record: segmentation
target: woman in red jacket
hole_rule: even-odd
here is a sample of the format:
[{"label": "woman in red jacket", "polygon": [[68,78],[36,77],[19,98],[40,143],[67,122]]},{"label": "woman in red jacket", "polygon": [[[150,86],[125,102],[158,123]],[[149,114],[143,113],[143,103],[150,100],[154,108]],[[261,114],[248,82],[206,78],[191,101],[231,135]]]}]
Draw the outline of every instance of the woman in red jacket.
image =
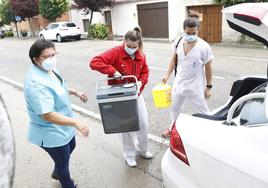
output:
[{"label": "woman in red jacket", "polygon": [[[148,115],[147,110],[142,93],[145,85],[148,81],[149,71],[145,56],[142,52],[143,45],[141,33],[140,29],[136,27],[132,30],[128,31],[125,35],[123,44],[107,51],[93,58],[90,62],[90,66],[92,69],[108,75],[108,77],[113,77],[117,78],[123,76],[129,75],[133,75],[137,77],[139,90],[140,91],[139,96],[137,100],[138,106],[138,110],[140,129],[138,132],[132,132],[122,133],[122,138],[124,154],[124,158],[127,164],[131,167],[136,167],[137,165],[135,158],[136,153],[143,157],[147,159],[152,159],[152,154],[148,150],[148,139],[147,135],[148,131],[147,129],[148,125]],[[118,84],[122,83],[122,80],[114,80],[108,83],[111,84]],[[136,144],[133,135],[136,134],[137,138],[137,142]],[[129,79],[128,82],[133,82],[133,79]]]}]

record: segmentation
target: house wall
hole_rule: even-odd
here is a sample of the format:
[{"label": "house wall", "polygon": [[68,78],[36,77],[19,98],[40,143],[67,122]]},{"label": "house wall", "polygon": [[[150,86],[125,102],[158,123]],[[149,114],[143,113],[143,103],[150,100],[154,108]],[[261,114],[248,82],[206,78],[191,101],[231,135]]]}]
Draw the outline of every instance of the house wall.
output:
[{"label": "house wall", "polygon": [[[90,19],[90,15],[84,15],[83,11],[81,10],[75,9],[71,9],[70,12],[70,21],[73,22],[81,28],[81,31],[84,31],[84,27],[83,20],[87,19],[88,20]],[[98,12],[94,12],[93,17],[92,23],[94,24],[95,23],[103,23],[104,25],[105,21],[104,15],[102,15],[102,14]],[[86,33],[85,31],[84,33]]]},{"label": "house wall", "polygon": [[186,16],[186,5],[185,0],[169,0],[168,4],[169,14],[169,40],[171,41],[175,39],[177,37],[182,35],[183,33],[183,22]]}]

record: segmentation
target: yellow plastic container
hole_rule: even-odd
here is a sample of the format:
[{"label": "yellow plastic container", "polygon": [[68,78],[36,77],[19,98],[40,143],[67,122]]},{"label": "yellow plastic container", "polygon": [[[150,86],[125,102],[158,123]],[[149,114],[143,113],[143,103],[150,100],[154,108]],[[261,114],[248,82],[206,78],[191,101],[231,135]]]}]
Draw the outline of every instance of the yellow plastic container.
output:
[{"label": "yellow plastic container", "polygon": [[171,103],[171,86],[167,84],[159,83],[152,89],[152,93],[154,101],[155,106],[158,108],[166,108],[170,107]]}]

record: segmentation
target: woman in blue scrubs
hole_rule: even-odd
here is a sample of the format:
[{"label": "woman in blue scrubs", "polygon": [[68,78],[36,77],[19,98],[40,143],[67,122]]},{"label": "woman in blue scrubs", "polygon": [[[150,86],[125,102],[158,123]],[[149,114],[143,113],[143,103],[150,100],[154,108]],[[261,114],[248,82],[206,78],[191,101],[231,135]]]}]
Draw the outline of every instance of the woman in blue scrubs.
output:
[{"label": "woman in blue scrubs", "polygon": [[86,102],[87,98],[84,94],[73,89],[68,88],[65,81],[56,68],[56,52],[54,44],[50,41],[42,40],[38,40],[30,47],[29,56],[32,62],[32,64],[27,73],[24,86],[24,95],[26,102],[27,109],[30,119],[28,134],[28,139],[30,143],[37,145],[44,149],[51,157],[55,164],[51,177],[60,181],[63,188],[75,188],[74,181],[70,178],[69,167],[69,162],[70,156],[75,147],[75,129],[79,131],[84,137],[88,136],[89,131],[87,126],[74,118],[69,98],[69,94],[79,97],[81,101]]}]

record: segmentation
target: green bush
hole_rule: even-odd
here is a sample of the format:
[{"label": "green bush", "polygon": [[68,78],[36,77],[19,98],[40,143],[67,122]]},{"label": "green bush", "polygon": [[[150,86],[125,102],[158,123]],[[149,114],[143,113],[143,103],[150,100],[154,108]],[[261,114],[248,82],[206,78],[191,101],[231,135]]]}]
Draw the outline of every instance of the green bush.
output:
[{"label": "green bush", "polygon": [[109,34],[108,27],[104,24],[91,24],[93,25],[89,26],[88,35],[89,37],[99,39],[105,39],[108,35]]},{"label": "green bush", "polygon": [[4,35],[6,36],[4,37],[13,37],[14,35],[15,34],[11,31],[5,31]]}]

